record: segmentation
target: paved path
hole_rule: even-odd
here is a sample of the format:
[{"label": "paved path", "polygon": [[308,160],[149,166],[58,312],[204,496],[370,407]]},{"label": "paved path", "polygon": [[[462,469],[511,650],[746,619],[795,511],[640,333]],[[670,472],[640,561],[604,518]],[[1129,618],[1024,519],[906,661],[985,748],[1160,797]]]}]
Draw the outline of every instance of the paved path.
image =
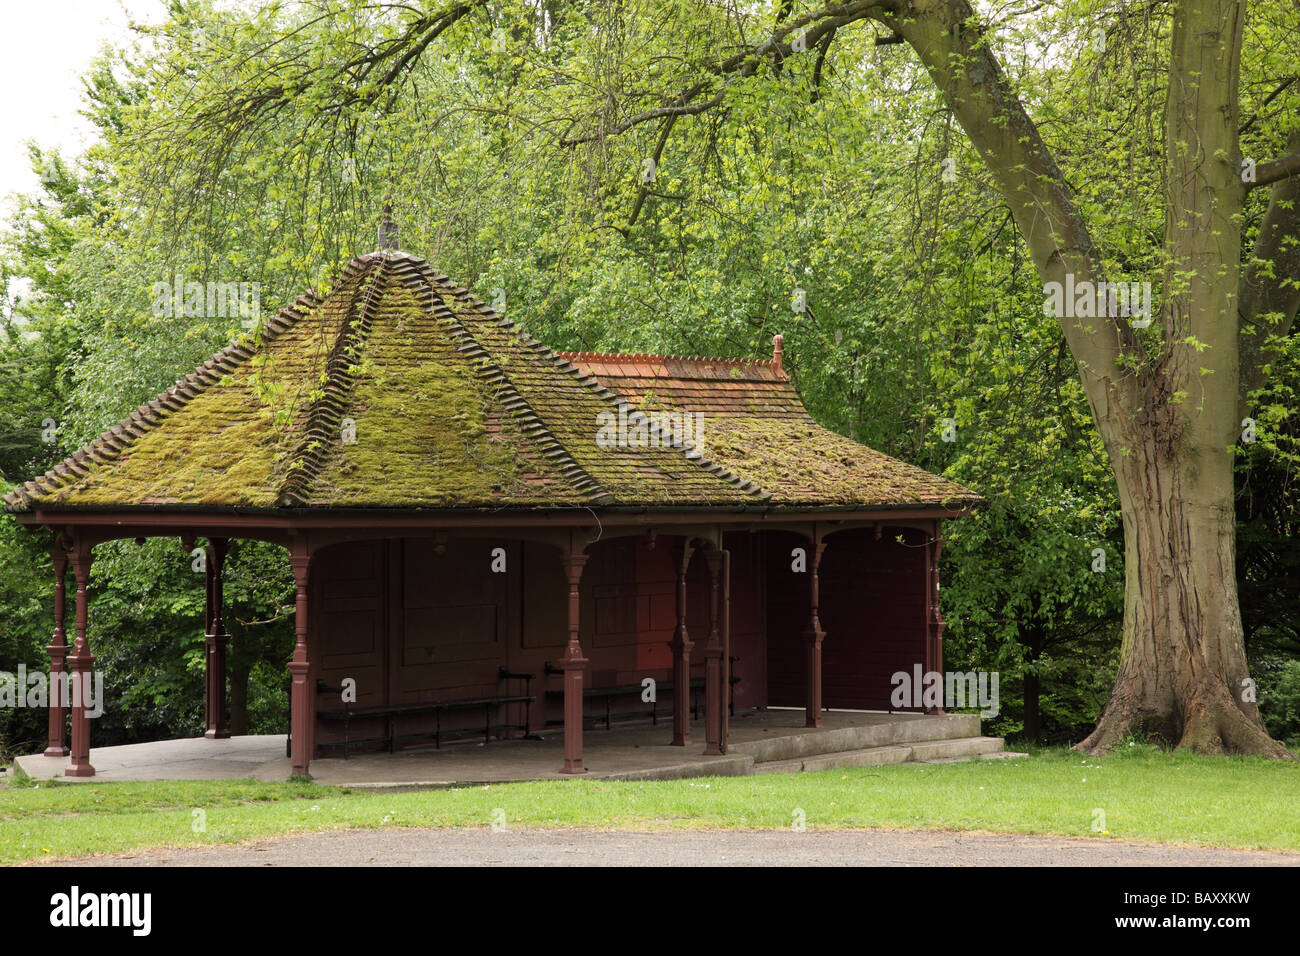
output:
[{"label": "paved path", "polygon": [[584,829],[555,830],[405,829],[325,831],[232,846],[153,850],[67,862],[89,865],[193,865],[498,866],[609,865],[613,866],[772,865],[975,866],[1056,865],[1073,866],[1223,866],[1300,865],[1300,854],[1136,844],[1114,840],[926,831],[845,830],[837,831],[716,831],[633,832]]}]

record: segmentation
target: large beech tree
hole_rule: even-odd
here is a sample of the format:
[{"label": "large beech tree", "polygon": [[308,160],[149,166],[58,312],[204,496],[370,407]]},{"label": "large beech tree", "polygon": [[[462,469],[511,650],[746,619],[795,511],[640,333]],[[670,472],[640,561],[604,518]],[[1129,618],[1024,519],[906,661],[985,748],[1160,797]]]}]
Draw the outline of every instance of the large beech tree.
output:
[{"label": "large beech tree", "polygon": [[[420,108],[525,125],[589,170],[620,137],[638,137],[652,172],[689,116],[724,123],[735,97],[777,90],[799,70],[817,98],[840,48],[856,43],[847,71],[864,69],[864,34],[880,48],[908,47],[991,176],[1044,286],[1149,280],[1160,304],[1149,327],[1136,327],[1128,315],[1062,310],[1060,326],[1114,473],[1125,533],[1125,592],[1122,655],[1112,697],[1082,749],[1099,753],[1127,734],[1156,735],[1201,753],[1287,754],[1264,730],[1250,687],[1236,586],[1233,462],[1253,400],[1300,305],[1300,130],[1295,63],[1275,53],[1297,45],[1294,9],[1259,3],[1265,27],[1251,33],[1245,0],[1171,0],[1130,7],[1025,5],[1019,26],[1032,36],[1037,17],[1078,15],[1081,28],[1140,19],[1155,26],[1143,35],[1141,76],[1153,134],[1130,148],[1157,177],[1163,222],[1127,238],[1125,256],[1108,253],[1100,201],[1076,187],[1069,130],[1045,131],[1035,118],[1048,104],[1001,60],[999,27],[962,0],[868,0],[814,7],[785,0],[770,5],[704,6],[683,0],[652,3],[432,2],[421,5],[321,1],[265,8],[245,22],[233,17],[198,41],[173,33],[174,81],[186,90],[137,131],[148,168],[140,178],[177,197],[177,222],[203,216],[241,161],[240,143],[290,113],[299,130],[286,155],[348,153],[364,130],[421,94],[416,72],[423,61],[478,50],[497,58],[491,88],[468,91],[464,103],[422,103]],[[613,229],[632,231],[658,188],[644,165],[635,186],[593,189],[593,203],[627,205]],[[1113,193],[1151,193],[1130,168],[1115,167]],[[1043,34],[1048,59],[1065,57],[1058,34]],[[1253,57],[1250,96],[1242,88],[1243,56]],[[1242,136],[1273,155],[1243,156]],[[1078,127],[1078,138],[1098,136],[1104,123]],[[171,29],[184,31],[186,5],[180,2]],[[1140,275],[1118,274],[1120,261],[1140,264]]]},{"label": "large beech tree", "polygon": [[[1239,78],[1246,3],[1213,0],[1181,0],[1173,5],[1164,124],[1165,252],[1158,336],[1142,337],[1126,317],[1062,318],[1062,327],[1115,473],[1124,523],[1126,582],[1124,635],[1117,683],[1096,729],[1079,747],[1101,751],[1129,732],[1156,732],[1198,752],[1286,753],[1264,730],[1249,686],[1234,566],[1233,455],[1251,395],[1267,371],[1268,336],[1287,334],[1299,303],[1300,223],[1294,174],[1300,171],[1300,137],[1290,137],[1291,154],[1260,165],[1244,180],[1240,142]],[[868,8],[864,14],[888,26],[913,47],[997,182],[1044,283],[1101,282],[1108,278],[1064,175],[1008,81],[966,0],[921,0]],[[1243,202],[1250,187],[1273,185],[1270,206],[1248,266],[1242,267]],[[855,12],[843,8],[809,16],[826,30]]]}]

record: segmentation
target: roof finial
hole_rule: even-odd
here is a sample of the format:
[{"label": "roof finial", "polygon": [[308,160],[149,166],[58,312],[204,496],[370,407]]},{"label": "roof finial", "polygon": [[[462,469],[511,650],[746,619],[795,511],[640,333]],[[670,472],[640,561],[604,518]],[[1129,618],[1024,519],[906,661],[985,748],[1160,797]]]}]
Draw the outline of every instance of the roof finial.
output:
[{"label": "roof finial", "polygon": [[391,206],[386,204],[383,208],[383,219],[378,228],[378,248],[382,251],[397,250],[397,226],[393,223]]},{"label": "roof finial", "polygon": [[782,355],[783,337],[780,333],[773,336],[773,353],[772,364],[774,371],[778,377],[784,377],[782,362]]}]

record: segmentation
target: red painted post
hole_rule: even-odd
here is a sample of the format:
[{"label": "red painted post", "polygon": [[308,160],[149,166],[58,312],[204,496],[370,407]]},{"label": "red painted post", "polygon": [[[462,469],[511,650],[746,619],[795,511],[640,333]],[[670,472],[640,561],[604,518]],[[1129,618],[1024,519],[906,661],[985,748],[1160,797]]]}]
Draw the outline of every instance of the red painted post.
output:
[{"label": "red painted post", "polygon": [[50,660],[50,674],[48,708],[48,746],[43,755],[49,757],[63,757],[69,754],[65,730],[65,710],[63,704],[63,688],[67,686],[67,669],[65,663],[67,652],[65,626],[66,602],[66,575],[68,556],[56,533],[56,543],[51,552],[55,575],[54,631],[51,645],[47,649]]},{"label": "red painted post", "polygon": [[[939,524],[935,523],[933,533],[927,542],[926,555],[927,655],[927,670],[943,675],[943,663],[942,636],[945,625],[940,614],[939,601],[939,561],[942,549],[943,541],[939,536]],[[941,706],[925,708],[925,712],[932,714],[945,714],[945,709]],[[946,682],[941,680],[941,686],[946,686]]]},{"label": "red painted post", "polygon": [[308,650],[308,586],[311,554],[304,546],[296,546],[290,558],[296,585],[295,631],[296,643],[288,668],[292,676],[291,695],[291,774],[307,776],[312,755],[311,748],[313,733],[315,694],[311,692],[309,681],[310,664]]},{"label": "red painted post", "polygon": [[723,557],[722,576],[722,684],[723,702],[720,713],[721,719],[720,749],[723,754],[727,753],[729,732],[729,713],[731,698],[730,625],[731,594],[730,590],[731,556],[729,550],[724,549],[722,553]]},{"label": "red painted post", "polygon": [[96,772],[89,759],[90,727],[85,701],[92,676],[92,670],[95,658],[91,655],[86,636],[88,613],[87,584],[93,558],[91,545],[78,541],[74,547],[72,561],[76,583],[75,642],[70,661],[73,678],[70,682],[71,694],[72,729],[69,767],[64,772],[66,776],[79,777],[93,776]]},{"label": "red painted post", "polygon": [[673,658],[673,746],[685,746],[690,744],[690,689],[691,653],[694,645],[689,636],[686,621],[687,593],[687,573],[693,549],[686,538],[678,552],[678,575],[676,605],[677,617],[677,626],[671,646]]},{"label": "red painted post", "polygon": [[223,604],[223,567],[228,548],[228,539],[217,538],[210,541],[207,564],[208,594],[207,618],[208,626],[205,636],[206,739],[225,739],[231,737],[226,723],[226,653],[230,638],[225,632],[222,610]]},{"label": "red painted post", "polygon": [[586,773],[583,765],[583,671],[588,662],[583,656],[579,641],[580,599],[579,585],[583,568],[588,556],[581,553],[569,552],[564,559],[564,567],[569,589],[568,616],[568,643],[561,665],[564,671],[564,765],[561,772],[568,774]]},{"label": "red painted post", "polygon": [[207,552],[207,559],[205,565],[205,615],[204,632],[205,636],[213,633],[213,606],[214,602],[213,587],[213,570],[211,547]]},{"label": "red painted post", "polygon": [[810,583],[810,612],[809,623],[802,635],[806,643],[807,675],[805,727],[814,728],[822,726],[823,677],[822,670],[822,645],[825,635],[821,628],[818,614],[819,606],[819,565],[826,546],[819,533],[814,531],[809,565]]},{"label": "red painted post", "polygon": [[706,683],[706,755],[721,755],[722,711],[726,705],[722,686],[723,676],[723,651],[719,624],[720,602],[720,573],[723,561],[722,553],[715,548],[705,553],[711,580],[710,615],[710,629],[705,651]]},{"label": "red painted post", "polygon": [[940,609],[939,578],[940,560],[944,542],[943,537],[937,537],[935,546],[934,567],[934,608],[935,636],[934,641],[936,670],[942,672],[944,667],[943,650],[943,635],[946,624],[942,618]]}]

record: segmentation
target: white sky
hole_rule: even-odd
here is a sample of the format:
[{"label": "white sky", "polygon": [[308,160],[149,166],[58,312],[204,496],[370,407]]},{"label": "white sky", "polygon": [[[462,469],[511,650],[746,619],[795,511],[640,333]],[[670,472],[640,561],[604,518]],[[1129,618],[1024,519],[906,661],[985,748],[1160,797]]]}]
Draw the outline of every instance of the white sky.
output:
[{"label": "white sky", "polygon": [[25,143],[31,139],[43,146],[58,146],[69,156],[83,151],[91,135],[91,126],[78,112],[81,106],[80,74],[105,42],[124,42],[130,35],[127,25],[130,19],[150,23],[160,23],[166,16],[160,0],[0,0],[0,119],[0,216],[7,222],[12,213],[11,194],[36,190],[40,180],[30,169]]}]

